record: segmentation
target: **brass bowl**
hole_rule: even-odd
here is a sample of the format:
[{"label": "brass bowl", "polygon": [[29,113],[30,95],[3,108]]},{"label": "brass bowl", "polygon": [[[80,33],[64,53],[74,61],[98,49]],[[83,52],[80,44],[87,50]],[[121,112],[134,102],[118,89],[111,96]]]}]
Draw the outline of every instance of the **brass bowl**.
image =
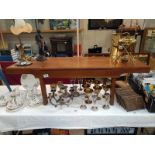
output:
[{"label": "brass bowl", "polygon": [[92,93],[94,91],[90,88],[85,88],[84,91],[86,94]]},{"label": "brass bowl", "polygon": [[89,88],[90,86],[90,84],[86,83],[82,85],[83,88],[86,89],[84,88]]},{"label": "brass bowl", "polygon": [[94,84],[97,85],[99,85],[101,82],[98,80],[94,80]]},{"label": "brass bowl", "polygon": [[92,88],[95,90],[101,90],[103,88],[99,85],[96,85]]}]

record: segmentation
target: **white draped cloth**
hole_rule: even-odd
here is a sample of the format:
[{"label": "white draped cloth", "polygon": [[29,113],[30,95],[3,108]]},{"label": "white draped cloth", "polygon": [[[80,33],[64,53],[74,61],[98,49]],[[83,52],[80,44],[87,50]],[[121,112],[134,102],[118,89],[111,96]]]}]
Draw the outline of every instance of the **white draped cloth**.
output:
[{"label": "white draped cloth", "polygon": [[[121,106],[116,103],[112,107],[111,105],[109,110],[104,110],[102,107],[105,103],[104,99],[97,101],[97,104],[100,110],[96,111],[92,111],[90,104],[86,110],[80,110],[80,106],[84,101],[84,96],[80,96],[82,97],[75,98],[69,107],[65,106],[60,107],[60,105],[56,108],[50,104],[46,106],[42,105],[37,107],[26,107],[16,112],[7,112],[5,107],[0,107],[0,132],[10,131],[15,130],[20,130],[35,129],[48,128],[71,129],[87,129],[107,127],[117,127],[121,126],[130,127],[155,127],[155,113],[149,113],[146,109],[142,110],[139,110],[131,112],[126,112]],[[4,86],[0,86],[0,95],[5,94],[9,90]],[[49,86],[46,87],[49,93]]]}]

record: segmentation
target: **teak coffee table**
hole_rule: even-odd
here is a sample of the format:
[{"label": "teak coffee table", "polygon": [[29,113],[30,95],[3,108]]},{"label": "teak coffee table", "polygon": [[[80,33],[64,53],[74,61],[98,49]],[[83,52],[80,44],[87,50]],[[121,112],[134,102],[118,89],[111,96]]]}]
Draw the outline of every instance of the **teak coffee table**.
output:
[{"label": "teak coffee table", "polygon": [[52,78],[96,78],[111,77],[111,88],[110,93],[111,91],[110,100],[110,104],[112,105],[114,104],[115,86],[115,82],[116,78],[120,77],[121,74],[126,73],[146,73],[150,71],[150,67],[144,64],[138,60],[136,60],[134,64],[132,62],[124,63],[120,63],[116,65],[114,65],[111,61],[110,57],[68,57],[60,58],[52,57],[43,62],[33,61],[33,64],[29,66],[16,66],[15,64],[7,68],[7,73],[14,74],[32,74],[39,78],[40,82],[43,99],[45,105],[48,104],[48,100],[46,91],[46,87],[43,78],[44,80],[43,74],[47,74]]}]

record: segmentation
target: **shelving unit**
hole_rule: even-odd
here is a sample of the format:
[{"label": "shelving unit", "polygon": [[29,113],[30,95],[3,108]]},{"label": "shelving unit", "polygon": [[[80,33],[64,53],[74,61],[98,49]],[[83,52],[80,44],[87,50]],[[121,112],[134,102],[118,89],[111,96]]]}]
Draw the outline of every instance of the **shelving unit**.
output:
[{"label": "shelving unit", "polygon": [[[50,30],[46,29],[48,30],[41,30],[42,33],[76,33],[77,31],[77,29],[71,29],[57,30]],[[9,31],[2,31],[0,30],[1,33],[6,34],[13,34]],[[36,31],[32,31],[31,33],[36,33]],[[81,30],[83,29],[79,29],[79,32],[83,31]]]},{"label": "shelving unit", "polygon": [[[154,28],[152,27],[150,28],[145,28],[144,31],[142,42],[141,47],[141,51],[143,51],[151,53],[151,45],[152,47],[153,52],[154,50],[154,45],[155,47],[154,42],[154,38],[155,36],[151,34],[155,31],[155,26]],[[148,48],[145,47],[146,45],[147,47]]]},{"label": "shelving unit", "polygon": [[[76,45],[79,45],[79,33],[83,31],[82,30],[81,28],[80,30],[79,19],[77,19],[76,24],[77,24],[76,27],[78,28],[71,29],[67,28],[69,29],[62,29],[50,30],[50,28],[45,29],[41,30],[40,28],[41,32],[41,33],[48,34],[56,34],[61,33],[59,34],[63,33],[70,34],[74,34],[78,37],[75,38],[77,38],[77,42]],[[2,37],[4,35],[5,37],[9,35],[10,35],[14,36],[13,35],[9,29],[5,30],[0,29],[0,33]],[[21,36],[26,36],[32,34],[30,35],[35,35],[37,33],[35,28],[31,33],[21,33]],[[77,46],[77,56],[79,56],[79,46]]]}]

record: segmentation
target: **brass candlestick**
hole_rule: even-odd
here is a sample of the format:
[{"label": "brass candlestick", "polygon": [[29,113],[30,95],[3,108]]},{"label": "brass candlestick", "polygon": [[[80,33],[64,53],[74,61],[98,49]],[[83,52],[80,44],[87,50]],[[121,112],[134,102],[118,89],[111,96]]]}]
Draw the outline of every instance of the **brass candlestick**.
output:
[{"label": "brass candlestick", "polygon": [[49,101],[53,106],[57,107],[58,104],[53,103],[52,100],[53,99],[54,99],[56,103],[57,103],[59,99],[56,99],[55,95],[56,96],[58,95],[56,94],[55,94],[57,85],[56,84],[52,84],[50,85],[51,91],[51,93],[49,93]]},{"label": "brass candlestick", "polygon": [[55,94],[57,86],[56,84],[52,84],[50,85],[51,91],[55,97],[56,96],[58,95],[56,94]]},{"label": "brass candlestick", "polygon": [[63,105],[66,105],[68,107],[70,104],[69,105],[70,99],[65,100],[62,96],[60,96],[59,103],[59,104],[62,108]]},{"label": "brass candlestick", "polygon": [[58,81],[57,85],[58,85],[59,90],[58,93],[63,93],[62,90],[62,89],[64,86],[62,81]]},{"label": "brass candlestick", "polygon": [[64,93],[62,95],[63,98],[67,98],[71,96],[70,95],[67,90],[67,86],[65,86],[61,87],[61,88]]}]

